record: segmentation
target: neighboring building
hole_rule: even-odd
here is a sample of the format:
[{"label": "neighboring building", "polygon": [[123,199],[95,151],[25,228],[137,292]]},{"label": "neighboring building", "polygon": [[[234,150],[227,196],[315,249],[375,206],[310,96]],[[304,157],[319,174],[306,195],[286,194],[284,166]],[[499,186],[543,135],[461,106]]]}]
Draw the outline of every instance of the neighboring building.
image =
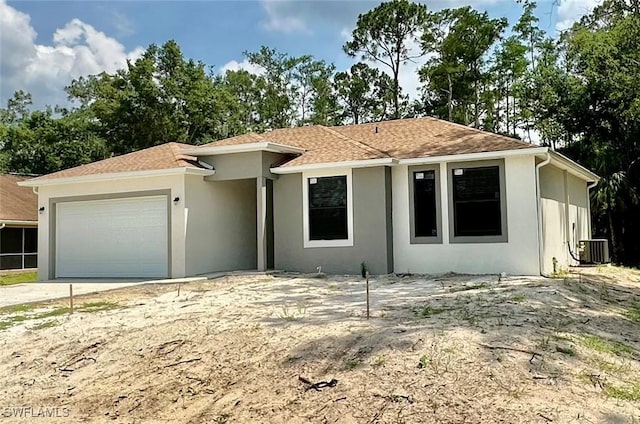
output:
[{"label": "neighboring building", "polygon": [[24,176],[9,174],[0,174],[0,270],[33,268],[37,268],[37,233],[38,217],[37,196],[30,187],[22,187],[17,184],[29,178]]},{"label": "neighboring building", "polygon": [[568,247],[590,237],[588,189],[599,179],[595,174],[547,148],[524,143],[514,139],[431,118],[421,118],[336,127],[312,126],[276,130],[262,134],[251,133],[201,146],[170,143],[40,177],[20,184],[38,188],[40,208],[39,262],[41,279],[68,277],[178,277],[235,269],[280,269],[313,273],[319,265],[327,273],[359,273],[362,261],[373,274],[396,272],[427,273],[459,272],[537,275],[551,272],[554,257],[562,268],[572,263]]}]

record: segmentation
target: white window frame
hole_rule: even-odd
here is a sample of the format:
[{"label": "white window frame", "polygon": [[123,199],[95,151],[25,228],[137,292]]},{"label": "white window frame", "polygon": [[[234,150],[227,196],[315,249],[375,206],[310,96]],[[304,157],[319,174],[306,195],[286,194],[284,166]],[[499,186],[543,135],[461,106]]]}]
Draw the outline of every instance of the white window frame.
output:
[{"label": "white window frame", "polygon": [[[302,173],[303,231],[303,248],[334,247],[349,247],[354,245],[353,193],[352,178],[352,168],[343,168],[341,169],[319,170],[310,170]],[[309,207],[308,186],[310,178],[336,177],[339,176],[346,176],[347,190],[347,239],[329,240],[310,240],[309,221]]]}]

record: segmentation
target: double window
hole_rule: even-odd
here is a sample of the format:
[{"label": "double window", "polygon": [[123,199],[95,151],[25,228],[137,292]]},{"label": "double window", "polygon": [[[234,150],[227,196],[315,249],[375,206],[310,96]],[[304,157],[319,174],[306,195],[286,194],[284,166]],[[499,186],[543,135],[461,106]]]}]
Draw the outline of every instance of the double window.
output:
[{"label": "double window", "polygon": [[[447,165],[448,185],[447,191],[449,212],[448,216],[449,238],[450,243],[506,242],[507,238],[504,163],[503,159],[489,161],[452,163]],[[440,170],[439,165],[409,166],[410,239],[410,244],[431,243],[442,243],[442,230],[440,180]]]},{"label": "double window", "polygon": [[351,169],[344,172],[330,175],[316,174],[305,174],[303,178],[304,216],[303,226],[305,235],[304,240],[304,247],[328,247],[349,246],[353,245],[353,229],[351,183]]}]

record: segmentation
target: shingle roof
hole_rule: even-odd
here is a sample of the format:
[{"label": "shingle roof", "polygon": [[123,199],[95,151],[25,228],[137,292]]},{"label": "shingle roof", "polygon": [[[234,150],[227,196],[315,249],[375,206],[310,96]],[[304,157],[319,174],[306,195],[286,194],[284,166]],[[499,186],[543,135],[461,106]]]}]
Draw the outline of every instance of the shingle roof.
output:
[{"label": "shingle roof", "polygon": [[37,208],[38,210],[37,196],[33,191],[31,187],[22,187],[17,185],[18,182],[28,179],[28,177],[8,174],[0,175],[0,221],[6,220],[15,221],[37,221],[38,217]]},{"label": "shingle roof", "polygon": [[167,169],[184,167],[199,168],[194,164],[197,158],[185,155],[180,152],[184,149],[195,147],[187,144],[170,142],[131,153],[113,157],[84,165],[60,171],[33,179],[32,181],[46,180],[55,178],[76,177],[89,175],[113,173]]},{"label": "shingle roof", "polygon": [[427,117],[351,125],[330,127],[318,126],[279,129],[261,134],[251,133],[207,144],[208,147],[242,144],[267,141],[307,149],[305,153],[281,166],[283,167],[300,165],[384,158],[395,158],[399,159],[500,151],[531,148],[536,146],[512,138],[433,118]]}]

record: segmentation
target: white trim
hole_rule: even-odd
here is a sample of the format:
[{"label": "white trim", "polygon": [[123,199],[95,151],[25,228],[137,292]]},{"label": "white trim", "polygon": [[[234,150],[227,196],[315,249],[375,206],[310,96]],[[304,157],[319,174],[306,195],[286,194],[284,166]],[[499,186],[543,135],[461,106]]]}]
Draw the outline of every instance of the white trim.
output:
[{"label": "white trim", "polygon": [[590,171],[586,168],[563,155],[557,152],[549,150],[551,157],[551,163],[558,168],[567,171],[573,175],[585,180],[589,182],[597,182],[601,179],[598,175]]},{"label": "white trim", "polygon": [[35,187],[68,184],[89,182],[93,182],[109,180],[134,178],[151,177],[170,175],[198,175],[209,176],[215,174],[215,170],[210,170],[195,168],[180,167],[178,168],[161,169],[155,170],[132,171],[113,173],[96,174],[68,177],[54,178],[38,180],[38,179],[19,182],[17,184],[21,186]]},{"label": "white trim", "polygon": [[0,224],[2,225],[0,229],[4,228],[4,226],[28,226],[37,227],[38,223],[38,221],[32,221],[10,220],[6,220],[0,219]]},{"label": "white trim", "polygon": [[514,156],[532,155],[543,154],[548,151],[548,147],[535,147],[537,148],[532,148],[497,151],[462,154],[416,158],[400,159],[398,164],[405,165],[414,165],[438,163],[469,161],[475,161],[493,159],[497,159]]},{"label": "white trim", "polygon": [[210,146],[205,146],[197,148],[187,149],[182,150],[181,153],[189,155],[200,156],[214,155],[236,153],[262,151],[281,153],[303,154],[306,150],[302,148],[275,143],[265,141],[265,142],[248,143],[232,145]]},{"label": "white trim", "polygon": [[[343,169],[321,170],[314,170],[305,172],[301,174],[302,182],[303,222],[303,248],[332,247],[350,247],[354,245],[353,193],[352,176],[352,168],[341,168]],[[315,177],[332,177],[335,176],[346,176],[347,188],[347,239],[339,240],[309,240],[309,219],[308,196],[308,184],[307,179]]]},{"label": "white trim", "polygon": [[390,166],[398,164],[398,160],[393,158],[382,158],[380,159],[361,160],[338,162],[321,163],[304,165],[292,166],[276,167],[269,170],[274,174],[287,174],[303,172],[319,171],[334,172],[337,170],[347,168],[357,168],[381,166]]}]

